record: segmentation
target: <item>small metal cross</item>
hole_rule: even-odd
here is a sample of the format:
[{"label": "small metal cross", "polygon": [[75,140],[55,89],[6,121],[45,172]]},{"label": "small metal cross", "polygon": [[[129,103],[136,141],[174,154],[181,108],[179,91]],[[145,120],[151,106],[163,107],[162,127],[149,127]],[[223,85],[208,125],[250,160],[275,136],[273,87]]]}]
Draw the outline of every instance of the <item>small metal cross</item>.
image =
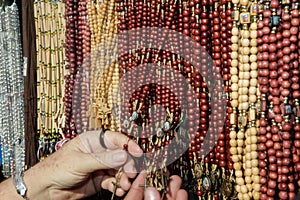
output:
[{"label": "small metal cross", "polygon": [[143,190],[145,190],[149,187],[151,186],[147,184],[147,179],[145,178],[144,184],[139,184],[139,187],[143,188]]}]

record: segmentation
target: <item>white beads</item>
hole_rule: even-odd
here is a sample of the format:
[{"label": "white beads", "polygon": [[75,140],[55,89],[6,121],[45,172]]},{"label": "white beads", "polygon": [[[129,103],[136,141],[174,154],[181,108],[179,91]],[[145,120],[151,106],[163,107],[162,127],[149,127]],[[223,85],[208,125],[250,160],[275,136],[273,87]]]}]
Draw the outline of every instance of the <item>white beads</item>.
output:
[{"label": "white beads", "polygon": [[249,46],[250,42],[249,39],[242,39],[242,41],[241,42],[243,47],[245,47]]},{"label": "white beads", "polygon": [[251,56],[250,54],[250,62],[256,62],[257,60],[257,55],[252,54]]},{"label": "white beads", "polygon": [[250,29],[253,30],[257,30],[257,23],[256,22],[252,22],[250,25]]},{"label": "white beads", "polygon": [[254,47],[258,46],[257,45],[257,39],[251,39],[250,41],[250,45]]},{"label": "white beads", "polygon": [[238,105],[238,101],[236,100],[231,100],[231,103],[232,107],[237,107]]},{"label": "white beads", "polygon": [[242,83],[243,88],[244,87],[248,87],[249,85],[249,80],[243,80]]},{"label": "white beads", "polygon": [[238,28],[237,27],[233,27],[232,30],[232,35],[234,36],[238,36],[239,32]]},{"label": "white beads", "polygon": [[238,91],[238,84],[234,83],[231,85],[232,92],[233,91]]},{"label": "white beads", "polygon": [[249,71],[250,70],[250,66],[249,63],[244,63],[242,66],[242,70],[245,71]]},{"label": "white beads", "polygon": [[231,98],[234,99],[238,99],[238,92],[232,92],[231,94]]},{"label": "white beads", "polygon": [[250,79],[250,86],[257,86],[257,84],[258,80],[256,79]]},{"label": "white beads", "polygon": [[231,39],[232,44],[233,43],[237,43],[239,39],[238,36],[232,36]]},{"label": "white beads", "polygon": [[238,155],[232,155],[232,161],[235,162],[239,162],[239,160]]},{"label": "white beads", "polygon": [[250,36],[250,31],[248,30],[243,30],[242,32],[241,30],[242,38],[243,39],[248,39]]},{"label": "white beads", "polygon": [[259,73],[255,70],[251,70],[253,71],[250,71],[250,75],[252,79],[253,79],[257,78],[258,74]]},{"label": "white beads", "polygon": [[251,43],[250,43],[252,47],[250,48],[250,52],[251,54],[255,54],[255,56],[258,52],[258,48],[252,45],[252,41],[251,39]]},{"label": "white beads", "polygon": [[238,76],[236,75],[232,75],[231,79],[232,83],[237,83],[238,81]]},{"label": "white beads", "polygon": [[256,87],[250,86],[249,89],[249,94],[251,95],[255,95],[256,93],[256,89],[257,91]]},{"label": "white beads", "polygon": [[250,58],[249,57],[248,55],[244,55],[242,58],[242,62],[244,63],[248,63]]},{"label": "white beads", "polygon": [[250,31],[250,37],[253,38],[257,38],[257,31]]},{"label": "white beads", "polygon": [[230,144],[231,148],[230,146],[230,152],[232,155],[237,154],[237,148],[235,147],[237,146],[236,142],[233,144],[236,146],[233,146],[231,145],[231,141],[235,141],[236,140],[230,140]]},{"label": "white beads", "polygon": [[233,59],[237,59],[238,57],[238,53],[235,51],[234,50],[231,54],[231,58]]},{"label": "white beads", "polygon": [[238,73],[238,72],[237,68],[232,67],[230,70],[231,75],[237,75]]},{"label": "white beads", "polygon": [[250,54],[250,48],[249,47],[246,47],[242,48],[242,52],[245,56],[246,55]]},{"label": "white beads", "polygon": [[238,44],[232,44],[231,46],[231,50],[234,51],[238,51]]},{"label": "white beads", "polygon": [[248,101],[248,95],[240,95],[239,100],[240,101],[244,102]]},{"label": "white beads", "polygon": [[233,67],[237,67],[238,65],[238,60],[232,60],[231,63],[232,68]]}]

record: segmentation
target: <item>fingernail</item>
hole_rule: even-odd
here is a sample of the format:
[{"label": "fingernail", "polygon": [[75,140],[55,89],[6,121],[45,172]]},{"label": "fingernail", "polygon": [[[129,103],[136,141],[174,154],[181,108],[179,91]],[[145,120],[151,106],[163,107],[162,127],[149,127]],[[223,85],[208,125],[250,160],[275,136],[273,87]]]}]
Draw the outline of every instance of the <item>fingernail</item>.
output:
[{"label": "fingernail", "polygon": [[127,154],[123,151],[118,151],[114,153],[112,157],[113,161],[118,162],[122,162],[126,161],[127,157]]},{"label": "fingernail", "polygon": [[145,196],[145,200],[159,200],[158,194],[156,193],[158,193],[155,188],[151,187],[146,189],[144,194]]}]

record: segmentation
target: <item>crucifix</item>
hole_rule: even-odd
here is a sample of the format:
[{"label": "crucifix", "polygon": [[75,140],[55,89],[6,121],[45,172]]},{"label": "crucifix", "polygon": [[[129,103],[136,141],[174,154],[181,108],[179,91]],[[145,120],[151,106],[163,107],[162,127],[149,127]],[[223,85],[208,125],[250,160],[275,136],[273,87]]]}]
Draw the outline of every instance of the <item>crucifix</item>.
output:
[{"label": "crucifix", "polygon": [[110,128],[108,127],[110,123],[109,122],[109,116],[112,112],[111,108],[108,107],[106,103],[105,104],[103,99],[100,99],[95,105],[95,106],[97,110],[97,119],[101,121],[101,125],[105,127],[103,128]]}]

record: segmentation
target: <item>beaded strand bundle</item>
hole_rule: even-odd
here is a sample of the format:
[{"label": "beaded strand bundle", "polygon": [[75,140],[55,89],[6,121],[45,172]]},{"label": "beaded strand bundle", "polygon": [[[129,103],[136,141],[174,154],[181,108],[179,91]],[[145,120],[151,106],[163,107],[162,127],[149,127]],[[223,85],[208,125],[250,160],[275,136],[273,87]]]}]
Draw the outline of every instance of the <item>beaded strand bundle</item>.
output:
[{"label": "beaded strand bundle", "polygon": [[0,74],[0,114],[1,125],[0,142],[0,149],[2,152],[2,163],[3,168],[2,172],[5,177],[9,177],[16,172],[20,172],[24,170],[25,164],[25,152],[24,129],[24,104],[23,93],[24,89],[23,76],[23,63],[21,43],[21,39],[19,17],[18,9],[16,4],[14,1],[11,5],[3,6],[0,12],[0,29],[1,33],[0,37],[0,61],[1,65]]},{"label": "beaded strand bundle", "polygon": [[62,2],[56,2],[40,0],[35,2],[34,7],[35,5],[36,38],[37,54],[38,61],[37,70],[37,93],[38,102],[37,100],[38,108],[38,128],[39,140],[38,159],[42,160],[47,156],[56,150],[56,143],[64,137],[62,130],[63,124],[63,114],[65,108],[63,103],[64,91],[64,77],[66,73],[64,69],[65,59],[64,47],[65,39],[64,35],[65,29],[65,21],[63,17],[64,10],[64,6]]}]

